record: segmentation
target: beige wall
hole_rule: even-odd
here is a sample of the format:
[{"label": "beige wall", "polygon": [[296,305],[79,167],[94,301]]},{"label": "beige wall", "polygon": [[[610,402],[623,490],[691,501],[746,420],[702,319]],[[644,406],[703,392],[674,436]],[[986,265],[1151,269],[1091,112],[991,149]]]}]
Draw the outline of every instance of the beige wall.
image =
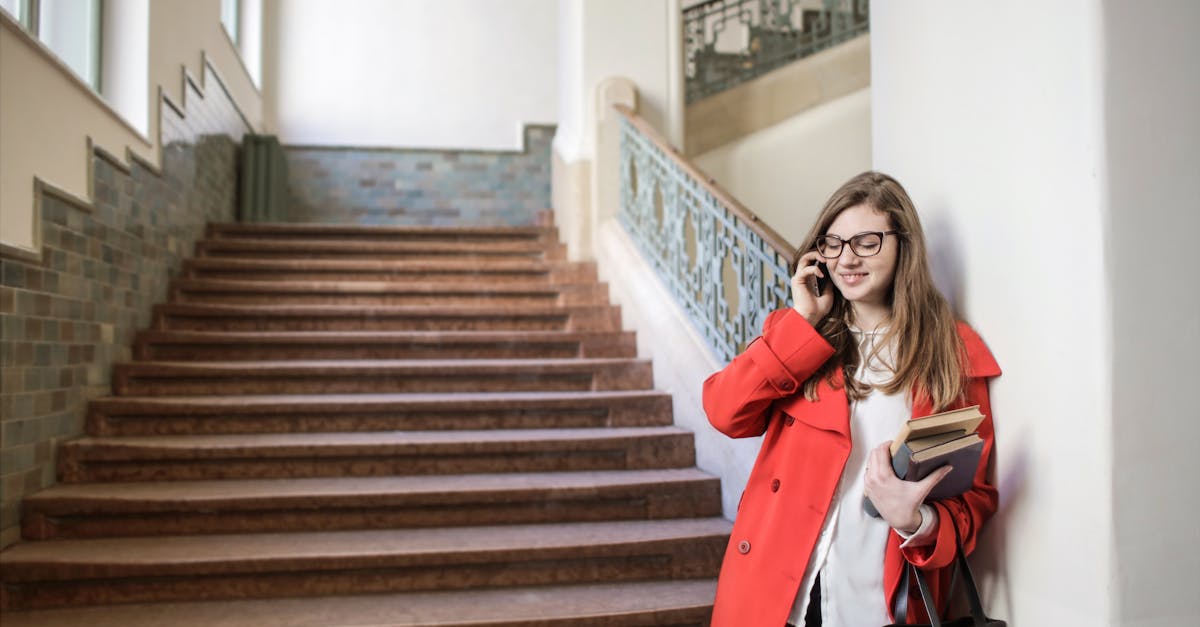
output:
[{"label": "beige wall", "polygon": [[833,191],[853,175],[871,168],[871,89],[864,89],[828,102],[716,149],[693,157],[695,163],[790,242],[797,242],[807,232],[820,209]]},{"label": "beige wall", "polygon": [[787,121],[807,110],[865,89],[870,85],[870,35],[862,35],[849,41],[788,64],[687,106],[685,124],[687,155],[694,155],[706,153],[753,133]]},{"label": "beige wall", "polygon": [[91,201],[88,141],[121,158],[131,152],[151,163],[158,164],[158,86],[176,102],[182,102],[184,67],[198,82],[203,80],[202,63],[207,55],[250,124],[261,129],[261,99],[219,21],[219,0],[156,0],[150,4],[150,36],[148,90],[149,137],[142,135],[64,67],[45,47],[29,37],[4,12],[0,19],[0,140],[0,245],[40,255],[40,237],[33,190],[35,178],[85,202]]},{"label": "beige wall", "polygon": [[677,145],[682,144],[683,110],[680,11],[680,0],[558,0],[558,126],[553,145],[555,167],[553,196],[556,220],[573,258],[591,258],[598,217],[616,209],[592,207],[593,199],[613,196],[592,187],[595,175],[597,123],[605,117],[597,112],[601,86],[611,79],[629,80],[636,89],[639,114]]},{"label": "beige wall", "polygon": [[1193,389],[1200,374],[1200,286],[1197,235],[1200,231],[1200,205],[1193,182],[1200,169],[1200,71],[1200,42],[1193,33],[1200,20],[1200,4],[1190,0],[1154,2],[1154,12],[1124,1],[1104,0],[1105,134],[1109,202],[1105,268],[1112,294],[1112,364],[1113,492],[1115,563],[1115,624],[1131,627],[1162,627],[1200,624],[1200,596],[1195,593],[1200,563],[1200,457],[1195,450],[1200,438],[1200,414]]}]

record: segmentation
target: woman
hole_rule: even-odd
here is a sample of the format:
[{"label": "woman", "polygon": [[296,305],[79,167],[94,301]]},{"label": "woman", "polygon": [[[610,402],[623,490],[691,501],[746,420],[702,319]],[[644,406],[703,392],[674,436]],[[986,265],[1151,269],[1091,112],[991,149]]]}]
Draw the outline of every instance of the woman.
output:
[{"label": "woman", "polygon": [[[967,552],[973,550],[981,525],[996,510],[997,492],[986,477],[993,441],[986,379],[1001,372],[979,336],[957,320],[931,281],[922,229],[914,205],[898,182],[885,174],[866,172],[851,179],[831,196],[793,260],[792,307],[769,314],[760,338],[704,384],[703,401],[710,423],[731,438],[765,436],[743,495],[719,579],[712,624],[717,627],[784,626],[861,627],[891,623],[906,562],[927,572],[940,608],[956,550],[954,524]],[[893,474],[887,447],[906,419],[976,404],[987,417],[977,431],[986,444],[971,489],[961,496],[924,503],[925,496],[950,468],[938,470],[920,482],[902,482]],[[908,619],[927,620],[913,585]],[[862,507],[865,494],[883,518],[869,517]],[[827,283],[817,296],[817,282]]]}]

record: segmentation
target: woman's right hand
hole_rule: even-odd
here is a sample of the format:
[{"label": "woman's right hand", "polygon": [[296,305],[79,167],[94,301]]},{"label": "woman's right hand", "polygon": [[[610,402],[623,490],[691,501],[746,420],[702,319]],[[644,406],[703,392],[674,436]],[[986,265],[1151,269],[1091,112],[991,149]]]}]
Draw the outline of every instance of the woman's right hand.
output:
[{"label": "woman's right hand", "polygon": [[813,286],[819,276],[825,278],[816,264],[822,259],[816,251],[809,251],[800,258],[796,273],[791,279],[790,284],[794,309],[815,327],[818,323],[831,310],[834,300],[832,282],[827,280],[822,295],[816,296],[813,292]]}]

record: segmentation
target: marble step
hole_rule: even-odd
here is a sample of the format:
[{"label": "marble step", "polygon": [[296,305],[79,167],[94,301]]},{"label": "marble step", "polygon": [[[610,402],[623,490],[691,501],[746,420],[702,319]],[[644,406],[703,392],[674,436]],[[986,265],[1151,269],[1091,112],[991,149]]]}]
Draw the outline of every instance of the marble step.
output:
[{"label": "marble step", "polygon": [[426,590],[471,590],[502,587],[602,582],[613,583],[663,579],[711,579],[717,574],[731,527],[724,518],[707,518],[282,533],[256,533],[56,540],[19,543],[0,554],[3,610],[102,604],[410,592]]},{"label": "marble step", "polygon": [[473,259],[448,258],[431,260],[322,259],[257,259],[230,257],[185,259],[182,268],[182,277],[193,278],[259,280],[328,280],[351,281],[434,281],[445,283],[491,284],[513,282],[540,282],[552,284],[593,282],[597,280],[596,264],[588,262],[544,261],[533,259],[491,259],[483,263]]},{"label": "marble step", "polygon": [[620,309],[615,306],[558,306],[528,305],[486,308],[467,306],[367,306],[341,305],[296,305],[285,307],[266,305],[215,305],[191,303],[154,305],[154,329],[161,330],[231,331],[425,331],[502,330],[620,331]]},{"label": "marble step", "polygon": [[645,390],[653,388],[652,365],[649,360],[633,359],[576,358],[572,359],[350,360],[176,362],[156,361],[117,363],[112,370],[112,389],[115,396],[174,396],[268,394],[332,394],[557,391]]},{"label": "marble step", "polygon": [[671,396],[662,392],[647,391],[467,393],[447,394],[352,394],[161,397],[102,397],[89,401],[86,429],[91,436],[336,432],[406,430],[455,430],[663,426],[673,424]]},{"label": "marble step", "polygon": [[478,359],[636,357],[636,340],[633,331],[401,331],[245,332],[159,331],[150,330],[138,333],[134,345],[134,358],[142,360],[198,360],[369,359]]},{"label": "marble step", "polygon": [[556,227],[530,226],[517,227],[507,226],[425,226],[289,223],[212,223],[207,226],[206,235],[207,239],[279,239],[284,240],[303,239],[307,240],[322,239],[394,242],[401,240],[471,243],[520,242],[558,243],[558,233]]},{"label": "marble step", "polygon": [[390,239],[318,238],[297,236],[286,238],[231,237],[199,240],[195,245],[195,257],[232,257],[262,259],[360,259],[432,261],[450,258],[473,260],[481,264],[498,259],[525,259],[555,261],[566,260],[565,246],[557,243],[534,241],[511,241],[487,239],[476,241]]},{"label": "marble step", "polygon": [[524,305],[547,306],[591,306],[608,305],[608,289],[606,284],[596,282],[552,285],[544,283],[466,283],[359,281],[262,281],[219,279],[180,279],[173,282],[170,291],[170,301],[176,303],[271,305],[282,307],[297,305],[437,306],[516,307]]},{"label": "marble step", "polygon": [[389,529],[567,521],[629,520],[721,515],[720,480],[694,468],[637,470],[352,477],[58,484],[25,498],[22,510],[22,537],[31,540],[98,537],[308,531],[343,529]]},{"label": "marble step", "polygon": [[97,438],[85,437],[61,443],[58,450],[58,479],[65,483],[124,481],[342,477],[513,472],[620,470],[691,467],[695,464],[693,433],[676,427],[630,427],[623,428],[357,432],[117,437]]},{"label": "marble step", "polygon": [[716,585],[715,579],[702,578],[667,581],[645,581],[401,593],[267,599],[241,599],[201,602],[142,603],[58,609],[7,611],[4,616],[4,627],[161,627],[168,624],[174,627],[326,627],[333,624],[345,627],[708,627]]}]

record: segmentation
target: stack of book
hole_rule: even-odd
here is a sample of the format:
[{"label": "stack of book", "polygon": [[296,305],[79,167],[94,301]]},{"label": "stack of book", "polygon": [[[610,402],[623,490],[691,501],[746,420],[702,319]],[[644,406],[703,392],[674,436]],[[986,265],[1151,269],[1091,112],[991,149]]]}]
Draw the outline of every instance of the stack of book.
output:
[{"label": "stack of book", "polygon": [[[977,405],[939,413],[907,421],[891,445],[892,465],[897,477],[907,481],[919,481],[942,466],[951,465],[952,471],[934,486],[926,500],[936,500],[960,495],[971,488],[983,449],[983,439],[975,432],[984,418]],[[864,499],[864,507],[871,516],[880,516],[869,499]]]}]

